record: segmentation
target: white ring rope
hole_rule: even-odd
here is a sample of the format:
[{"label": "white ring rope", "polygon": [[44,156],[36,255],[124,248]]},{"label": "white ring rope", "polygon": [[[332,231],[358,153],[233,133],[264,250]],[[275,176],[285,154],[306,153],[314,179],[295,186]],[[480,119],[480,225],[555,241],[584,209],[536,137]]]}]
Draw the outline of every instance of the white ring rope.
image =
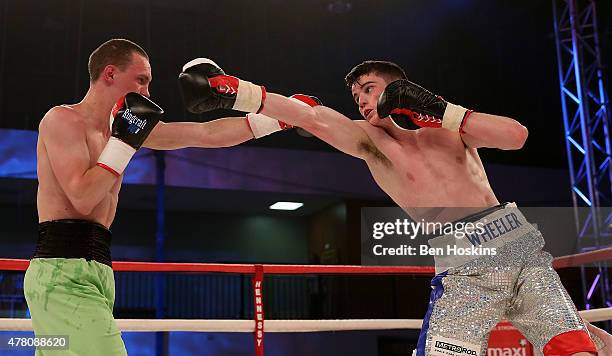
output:
[{"label": "white ring rope", "polygon": [[[341,319],[339,320],[265,320],[264,328],[265,332],[315,332],[361,330],[421,329],[422,320],[418,319]],[[253,332],[255,328],[254,320],[212,320],[178,319],[116,319],[119,330],[131,332],[181,331],[200,332]],[[32,331],[31,319],[22,319],[0,318],[0,330],[7,331]],[[584,319],[590,322],[595,322],[607,320],[612,320],[612,308],[602,308],[582,311],[578,312]]]}]

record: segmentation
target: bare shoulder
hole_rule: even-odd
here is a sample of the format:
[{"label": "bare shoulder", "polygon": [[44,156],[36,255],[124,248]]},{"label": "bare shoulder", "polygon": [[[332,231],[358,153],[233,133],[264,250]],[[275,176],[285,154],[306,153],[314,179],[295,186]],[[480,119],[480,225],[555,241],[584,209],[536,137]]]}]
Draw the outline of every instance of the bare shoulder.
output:
[{"label": "bare shoulder", "polygon": [[384,130],[381,129],[372,125],[365,120],[353,120],[354,123],[363,130],[367,134],[370,139],[374,139],[382,133],[384,134]]},{"label": "bare shoulder", "polygon": [[60,106],[55,106],[48,111],[46,113],[40,123],[39,128],[47,128],[51,126],[62,126],[67,125],[71,126],[76,125],[83,125],[83,118],[81,114],[77,112],[74,108],[66,105],[58,105]]},{"label": "bare shoulder", "polygon": [[354,122],[363,129],[373,143],[377,146],[393,144],[399,144],[399,140],[394,133],[390,133],[385,129],[381,127],[375,126],[369,123],[365,120],[358,120]]},{"label": "bare shoulder", "polygon": [[372,129],[374,127],[365,120],[353,120],[353,122],[354,122],[363,129],[367,131]]},{"label": "bare shoulder", "polygon": [[370,138],[375,140],[386,139],[393,139],[393,137],[384,129],[380,127],[375,126],[371,124],[365,120],[354,120],[354,122],[366,132]]},{"label": "bare shoulder", "polygon": [[45,114],[39,125],[39,132],[43,137],[51,134],[54,136],[59,136],[72,135],[85,132],[85,123],[82,115],[73,108],[65,105],[60,105],[52,108]]}]

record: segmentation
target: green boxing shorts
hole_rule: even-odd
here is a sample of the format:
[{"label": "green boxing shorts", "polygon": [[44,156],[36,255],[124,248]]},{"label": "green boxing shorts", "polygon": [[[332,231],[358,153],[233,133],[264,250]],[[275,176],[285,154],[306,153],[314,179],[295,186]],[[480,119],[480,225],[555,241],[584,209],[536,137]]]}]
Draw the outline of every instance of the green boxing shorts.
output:
[{"label": "green boxing shorts", "polygon": [[[49,233],[48,225],[45,234],[39,234],[39,242],[36,253],[25,274],[24,285],[24,293],[31,315],[34,332],[37,337],[50,336],[68,336],[66,350],[51,350],[37,349],[36,355],[95,355],[106,356],[127,354],[120,332],[113,317],[113,308],[115,297],[114,275],[110,263],[110,252],[107,259],[100,252],[105,250],[103,246],[92,254],[92,244],[83,243],[91,257],[74,258],[82,253],[79,249],[79,242],[89,240],[82,232],[82,224],[91,226],[91,222],[72,221],[67,225],[62,220],[60,230],[64,230],[68,226],[68,232],[64,231]],[[77,244],[65,244],[67,238],[73,241],[73,233],[81,239]],[[100,241],[100,236],[90,231],[87,235]],[[67,257],[48,257],[59,254]]]}]

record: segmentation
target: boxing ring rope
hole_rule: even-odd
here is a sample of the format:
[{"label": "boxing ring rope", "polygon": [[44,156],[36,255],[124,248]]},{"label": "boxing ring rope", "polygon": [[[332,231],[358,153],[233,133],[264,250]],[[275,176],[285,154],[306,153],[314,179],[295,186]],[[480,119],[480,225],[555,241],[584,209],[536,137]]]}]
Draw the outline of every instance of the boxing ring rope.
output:
[{"label": "boxing ring rope", "polygon": [[[352,319],[330,320],[264,320],[262,288],[264,274],[287,275],[314,274],[411,275],[434,275],[434,268],[429,266],[361,266],[339,265],[272,265],[238,264],[188,263],[166,263],[114,261],[113,270],[117,272],[179,272],[249,274],[253,276],[254,320],[234,320],[126,319],[116,319],[119,330],[134,332],[184,331],[195,332],[246,332],[255,334],[256,355],[263,356],[263,336],[264,332],[309,332],[367,330],[421,329],[422,319]],[[605,249],[555,258],[552,265],[556,269],[568,268],[612,259],[612,248]],[[31,319],[0,318],[0,331],[32,331]],[[612,320],[612,308],[603,308],[580,311],[581,317],[590,322]],[[30,260],[16,259],[0,259],[0,271],[26,271]]]},{"label": "boxing ring rope", "polygon": [[[264,325],[265,331],[278,333],[289,332],[316,332],[339,331],[374,330],[421,329],[422,319],[337,319],[335,320],[265,320]],[[252,333],[255,328],[255,321],[251,320],[179,319],[162,319],[158,320],[148,319],[116,319],[117,324],[120,330],[126,332],[173,332],[177,331],[196,332],[231,332]],[[5,318],[0,318],[0,331],[32,331],[31,319]],[[578,312],[584,319],[590,322],[612,320],[612,308],[601,308],[582,311]]]},{"label": "boxing ring rope", "polygon": [[[264,273],[271,274],[404,274],[433,275],[435,270],[433,266],[365,266],[343,265],[282,265],[263,265]],[[112,269],[116,272],[184,272],[255,274],[255,264],[226,264],[204,263],[173,263],[114,261]],[[574,267],[578,267],[585,264],[608,260],[612,260],[612,247],[593,251],[558,257],[553,260],[553,268],[558,269]],[[29,264],[29,260],[21,259],[6,259],[0,258],[0,271],[25,271]]]},{"label": "boxing ring rope", "polygon": [[[410,329],[421,329],[422,320],[418,319],[340,319],[336,320],[265,320],[265,332],[313,332],[336,331],[373,330]],[[183,331],[196,332],[231,332],[252,333],[255,328],[255,321],[249,320],[164,319],[156,320],[150,319],[116,319],[119,330],[133,332]],[[0,330],[23,331],[32,331],[31,319],[18,319],[0,318]]]},{"label": "boxing ring rope", "polygon": [[[423,274],[428,275],[434,273],[434,268],[427,266],[392,266],[388,267],[370,266],[338,265],[263,265],[264,273],[271,274],[292,274],[296,275],[303,274]],[[143,262],[113,261],[113,270],[116,272],[186,272],[209,273],[221,273],[254,274],[256,264],[226,264],[204,263],[177,263]],[[11,271],[25,271],[29,264],[29,260],[17,259],[0,259],[0,270]]]}]

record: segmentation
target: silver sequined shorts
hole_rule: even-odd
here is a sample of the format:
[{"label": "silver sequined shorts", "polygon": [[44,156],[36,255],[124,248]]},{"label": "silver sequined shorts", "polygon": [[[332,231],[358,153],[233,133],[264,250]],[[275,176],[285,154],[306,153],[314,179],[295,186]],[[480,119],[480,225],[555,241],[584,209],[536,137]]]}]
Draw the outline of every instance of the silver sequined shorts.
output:
[{"label": "silver sequined shorts", "polygon": [[[460,239],[450,235],[440,236],[429,241],[430,246],[440,248],[456,247],[444,256],[436,256],[436,275],[433,279],[429,307],[424,320],[416,352],[417,356],[431,355],[460,356],[486,356],[488,337],[491,330],[502,318],[511,321],[533,345],[534,349],[546,355],[568,355],[582,351],[596,353],[596,349],[571,299],[551,265],[552,259],[551,255],[543,251],[544,241],[540,232],[528,222],[514,204],[509,204],[475,220],[484,224],[477,234],[473,234]],[[456,252],[458,248],[473,248],[484,248],[479,255],[461,255]],[[495,254],[487,254],[494,248]]]}]

